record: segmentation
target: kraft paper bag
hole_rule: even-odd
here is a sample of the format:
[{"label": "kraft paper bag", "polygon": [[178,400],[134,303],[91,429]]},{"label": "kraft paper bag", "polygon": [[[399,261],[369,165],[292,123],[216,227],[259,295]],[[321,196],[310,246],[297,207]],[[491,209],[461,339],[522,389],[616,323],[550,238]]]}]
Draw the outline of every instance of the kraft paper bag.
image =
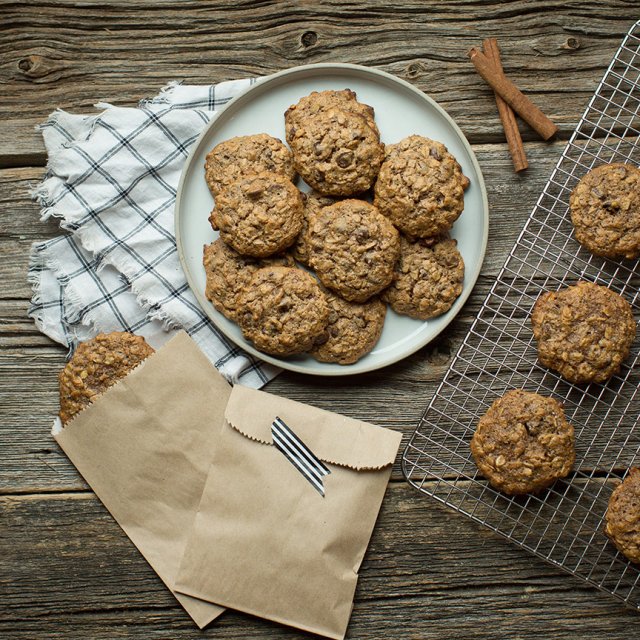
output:
[{"label": "kraft paper bag", "polygon": [[[343,638],[349,621],[359,569],[377,517],[402,436],[398,433],[262,392],[236,385],[231,393],[217,437],[211,468],[174,588],[182,593],[332,638]],[[278,416],[321,462],[328,473],[321,478],[325,497],[275,444],[272,435],[272,422]]]},{"label": "kraft paper bag", "polygon": [[[106,392],[65,426],[54,431],[54,437],[105,506],[172,592],[185,545],[205,483],[214,445],[231,388],[183,331]],[[223,608],[173,591],[174,595],[200,628],[222,614]]]}]

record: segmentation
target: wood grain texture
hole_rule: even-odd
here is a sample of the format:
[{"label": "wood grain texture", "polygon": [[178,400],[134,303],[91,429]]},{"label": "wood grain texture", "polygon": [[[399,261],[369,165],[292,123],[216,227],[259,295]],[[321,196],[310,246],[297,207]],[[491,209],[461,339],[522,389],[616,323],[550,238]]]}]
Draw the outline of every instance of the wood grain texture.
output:
[{"label": "wood grain texture", "polygon": [[[611,620],[631,638],[640,632],[640,617],[553,567],[544,564],[485,529],[425,498],[406,484],[393,483],[388,490],[373,538],[361,569],[354,612],[348,633],[351,638],[410,637],[431,639],[453,637],[462,638],[507,638],[538,639],[542,631],[548,638],[593,637],[612,629]],[[229,612],[203,632],[198,632],[127,538],[92,494],[74,494],[15,496],[0,498],[6,525],[0,543],[0,580],[4,593],[0,635],[5,638],[33,638],[46,629],[47,638],[117,638],[121,637],[170,638],[222,637],[237,638],[302,638],[310,636],[235,612]]]},{"label": "wood grain texture", "polygon": [[[0,36],[0,82],[3,88],[0,118],[9,120],[10,139],[4,135],[0,144],[0,167],[44,161],[43,148],[32,128],[55,108],[88,111],[100,100],[125,105],[155,94],[169,80],[180,78],[186,82],[205,83],[270,73],[301,64],[342,61],[378,67],[416,84],[447,108],[473,143],[502,140],[503,134],[493,103],[493,93],[475,73],[465,52],[488,36],[498,37],[506,73],[520,88],[545,109],[566,136],[571,131],[620,40],[638,16],[635,0],[610,1],[604,11],[601,2],[592,0],[569,6],[561,0],[521,0],[514,2],[408,2],[388,4],[377,1],[343,3],[338,0],[321,2],[180,2],[143,2],[77,3],[72,0],[24,3],[0,1],[3,26]],[[523,125],[524,139],[535,139],[535,134]]]},{"label": "wood grain texture", "polygon": [[[411,433],[468,331],[565,144],[620,41],[638,15],[636,0],[568,2],[561,0],[465,1],[384,3],[380,1],[217,1],[117,0],[107,3],[43,0],[28,3],[0,0],[0,81],[3,98],[0,105],[0,317],[0,587],[4,598],[0,621],[1,638],[299,638],[311,636],[232,611],[200,634],[91,492],[50,436],[51,420],[58,408],[57,376],[67,351],[38,332],[26,315],[31,291],[25,279],[30,244],[59,234],[56,220],[42,221],[29,193],[45,173],[46,156],[37,126],[56,107],[88,113],[99,100],[130,106],[158,91],[170,79],[201,83],[266,74],[300,64],[342,61],[377,67],[410,81],[436,99],[454,117],[472,143],[485,176],[491,211],[489,248],[478,284],[459,316],[434,342],[400,363],[379,371],[337,381],[283,373],[267,386],[270,392]],[[348,638],[601,638],[605,640],[634,637],[640,633],[639,615],[407,486],[396,463],[376,531],[364,562]],[[531,166],[523,175],[514,174],[491,91],[476,74],[465,53],[491,35],[499,40],[505,73],[560,126],[560,141],[539,143],[533,131],[519,123]]]}]

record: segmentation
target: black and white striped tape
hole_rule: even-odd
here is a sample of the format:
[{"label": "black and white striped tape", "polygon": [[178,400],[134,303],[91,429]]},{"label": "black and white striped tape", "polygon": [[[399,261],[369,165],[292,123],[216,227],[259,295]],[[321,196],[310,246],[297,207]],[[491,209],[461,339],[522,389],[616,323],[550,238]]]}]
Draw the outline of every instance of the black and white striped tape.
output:
[{"label": "black and white striped tape", "polygon": [[297,436],[280,417],[276,417],[272,424],[271,429],[274,444],[324,498],[325,492],[323,481],[323,477],[331,473],[330,471]]}]

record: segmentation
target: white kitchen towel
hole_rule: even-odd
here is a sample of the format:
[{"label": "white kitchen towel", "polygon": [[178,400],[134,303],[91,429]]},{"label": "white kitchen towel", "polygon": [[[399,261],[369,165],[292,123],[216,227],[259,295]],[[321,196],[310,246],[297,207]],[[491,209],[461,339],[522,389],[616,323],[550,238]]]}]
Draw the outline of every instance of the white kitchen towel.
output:
[{"label": "white kitchen towel", "polygon": [[102,103],[96,105],[100,112],[93,115],[78,115],[56,110],[41,127],[48,156],[47,176],[34,191],[43,220],[53,216],[60,219],[66,234],[32,246],[29,279],[35,289],[29,314],[42,332],[70,348],[102,331],[127,330],[144,336],[157,347],[176,329],[184,329],[228,380],[242,382],[245,386],[260,387],[278,373],[278,369],[251,357],[226,339],[202,311],[188,286],[178,258],[174,230],[174,204],[179,177],[192,145],[215,112],[255,81],[247,79],[206,86],[190,86],[172,82],[154,98],[143,101],[136,107],[120,107]]}]

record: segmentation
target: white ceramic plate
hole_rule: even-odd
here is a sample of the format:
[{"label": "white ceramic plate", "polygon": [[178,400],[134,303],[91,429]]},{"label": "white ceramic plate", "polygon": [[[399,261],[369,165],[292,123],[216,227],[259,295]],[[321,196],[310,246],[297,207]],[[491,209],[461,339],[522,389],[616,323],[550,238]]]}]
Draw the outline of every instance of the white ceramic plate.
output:
[{"label": "white ceramic plate", "polygon": [[[430,98],[410,84],[384,72],[360,66],[344,64],[318,64],[293,68],[264,78],[231,101],[208,125],[193,148],[183,170],[178,189],[175,212],[177,248],[188,282],[200,305],[216,326],[232,341],[259,358],[286,369],[314,375],[348,375],[378,369],[406,357],[431,341],[450,323],[466,301],[478,277],[486,247],[488,231],[488,203],[482,174],[472,149],[462,133],[450,116]],[[356,92],[359,100],[374,107],[376,120],[383,143],[393,143],[411,134],[419,134],[442,142],[456,158],[471,183],[465,194],[465,207],[452,232],[466,265],[463,291],[449,312],[437,318],[421,321],[398,315],[389,309],[381,338],[374,350],[352,365],[321,363],[306,355],[280,359],[258,352],[243,336],[238,326],[219,313],[205,297],[205,273],[202,264],[203,245],[211,242],[219,235],[211,229],[208,218],[214,202],[204,179],[205,156],[214,145],[234,136],[265,132],[283,140],[285,136],[283,114],[287,108],[312,91],[350,88]],[[309,190],[301,181],[299,187]]]}]

